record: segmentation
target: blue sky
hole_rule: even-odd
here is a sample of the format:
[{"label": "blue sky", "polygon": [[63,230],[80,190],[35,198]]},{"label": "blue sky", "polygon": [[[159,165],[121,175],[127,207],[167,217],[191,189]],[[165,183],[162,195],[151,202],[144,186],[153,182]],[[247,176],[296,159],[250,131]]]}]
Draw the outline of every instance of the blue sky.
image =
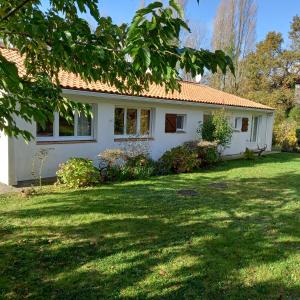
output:
[{"label": "blue sky", "polygon": [[[289,27],[293,16],[297,14],[300,15],[300,0],[257,0],[258,6],[257,31],[257,42],[263,39],[269,31],[277,31],[282,33],[287,45]],[[200,4],[198,5],[196,0],[188,0],[187,17],[193,22],[200,22],[207,29],[208,47],[213,24],[213,20],[220,0],[200,0]],[[140,6],[141,0],[99,0],[101,14],[107,16],[107,15],[111,16],[116,23],[129,22],[131,19],[134,13]],[[90,23],[94,22],[89,18]],[[145,2],[149,4],[149,0]]]}]

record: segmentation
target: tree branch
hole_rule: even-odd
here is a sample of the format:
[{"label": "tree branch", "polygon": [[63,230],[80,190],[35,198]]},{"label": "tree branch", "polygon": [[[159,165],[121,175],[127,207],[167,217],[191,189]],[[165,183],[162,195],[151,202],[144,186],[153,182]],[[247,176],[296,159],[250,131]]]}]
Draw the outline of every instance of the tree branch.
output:
[{"label": "tree branch", "polygon": [[1,18],[1,21],[4,21],[8,19],[8,18],[14,14],[20,9],[32,0],[24,0],[20,3],[18,4],[20,5],[16,5],[18,6],[12,9],[5,15]]}]

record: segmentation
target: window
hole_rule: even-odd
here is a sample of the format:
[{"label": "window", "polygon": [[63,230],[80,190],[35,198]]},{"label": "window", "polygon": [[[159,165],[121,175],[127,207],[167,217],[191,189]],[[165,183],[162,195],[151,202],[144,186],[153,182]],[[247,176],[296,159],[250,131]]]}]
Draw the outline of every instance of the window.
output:
[{"label": "window", "polygon": [[165,132],[167,133],[184,132],[185,122],[186,116],[184,115],[170,114],[166,114],[165,119]]},{"label": "window", "polygon": [[248,132],[249,119],[247,118],[242,118],[242,126],[241,131],[244,132]]},{"label": "window", "polygon": [[72,119],[73,120],[68,120],[65,118],[61,116],[59,116],[59,136],[74,136],[74,115]]},{"label": "window", "polygon": [[47,121],[44,128],[39,124],[37,122],[37,136],[40,137],[53,137],[54,132],[53,131],[53,122],[49,120],[47,120]]},{"label": "window", "polygon": [[150,133],[150,119],[151,113],[150,109],[142,109],[141,112],[140,132],[143,135],[149,135]]},{"label": "window", "polygon": [[[44,129],[42,126],[37,123],[37,131],[36,135],[38,140],[43,141],[43,140],[47,141],[60,140],[92,140],[93,138],[94,119],[90,116],[85,116],[76,112],[71,118],[71,120],[67,120],[62,116],[59,115],[59,113],[55,112],[53,122],[48,121]],[[92,107],[92,112],[95,112],[95,106]]]},{"label": "window", "polygon": [[134,135],[137,134],[137,109],[127,109],[127,115],[126,120],[127,118],[126,127],[126,133],[130,135]]},{"label": "window", "polygon": [[238,131],[240,131],[242,126],[242,118],[240,117],[236,117],[235,120],[234,129]]},{"label": "window", "polygon": [[114,131],[115,135],[123,135],[124,133],[124,108],[115,108],[115,116],[114,127]]},{"label": "window", "polygon": [[250,141],[253,142],[257,142],[257,138],[258,134],[259,126],[260,117],[256,116],[254,117],[252,117],[251,134],[251,136]]},{"label": "window", "polygon": [[236,131],[247,132],[248,130],[248,118],[236,117],[235,119],[234,128]]},{"label": "window", "polygon": [[117,107],[115,108],[114,131],[114,135],[135,135],[139,134],[144,135],[150,135],[151,131],[151,109],[127,108],[123,108]]}]

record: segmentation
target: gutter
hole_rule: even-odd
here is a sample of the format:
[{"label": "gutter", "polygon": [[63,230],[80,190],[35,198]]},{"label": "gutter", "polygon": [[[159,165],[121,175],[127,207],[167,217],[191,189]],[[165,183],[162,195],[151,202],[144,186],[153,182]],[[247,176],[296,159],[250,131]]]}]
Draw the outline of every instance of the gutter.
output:
[{"label": "gutter", "polygon": [[103,99],[122,100],[129,101],[138,101],[163,104],[183,105],[200,107],[211,108],[217,108],[224,107],[235,110],[240,110],[242,109],[247,111],[251,111],[264,112],[273,114],[275,109],[269,109],[253,108],[241,106],[237,106],[220,104],[213,104],[197,102],[190,101],[184,100],[173,100],[157,98],[152,97],[136,96],[131,96],[119,94],[89,91],[85,91],[76,89],[63,88],[62,90],[64,95],[75,95],[84,96],[95,97]]}]

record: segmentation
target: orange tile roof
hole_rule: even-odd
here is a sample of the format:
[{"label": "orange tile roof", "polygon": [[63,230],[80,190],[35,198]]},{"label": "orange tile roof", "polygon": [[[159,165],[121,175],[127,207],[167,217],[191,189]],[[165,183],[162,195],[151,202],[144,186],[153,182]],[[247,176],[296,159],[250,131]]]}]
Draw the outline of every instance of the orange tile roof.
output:
[{"label": "orange tile roof", "polygon": [[[217,90],[205,85],[182,81],[180,81],[181,88],[181,92],[176,91],[167,93],[164,87],[155,84],[151,85],[149,91],[142,92],[139,96],[153,98],[171,100],[183,101],[201,103],[207,104],[220,105],[269,110],[275,110],[268,106],[245,99],[232,94]],[[89,91],[113,94],[121,94],[116,88],[116,87],[105,84],[99,81],[89,83],[83,80],[78,76],[72,73],[61,71],[59,74],[59,80],[62,88],[69,89],[75,89],[85,91]],[[1,48],[0,51],[3,56],[7,59],[16,63],[19,71],[20,76],[25,75],[26,72],[24,67],[23,60],[18,51],[10,49]]]}]

